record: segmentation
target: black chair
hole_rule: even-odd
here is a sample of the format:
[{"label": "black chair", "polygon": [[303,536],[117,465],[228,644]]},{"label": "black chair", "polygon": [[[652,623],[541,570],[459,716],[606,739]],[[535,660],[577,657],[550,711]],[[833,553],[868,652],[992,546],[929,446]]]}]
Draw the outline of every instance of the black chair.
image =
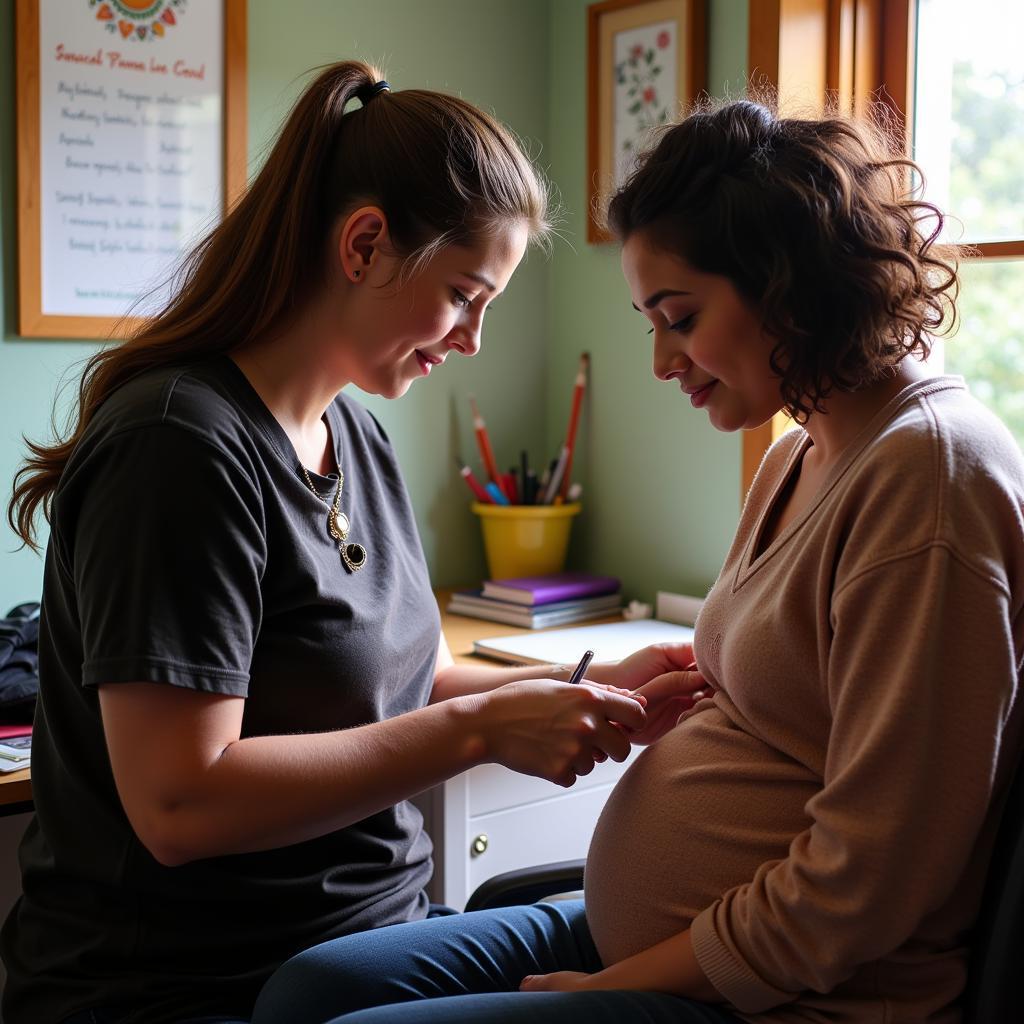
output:
[{"label": "black chair", "polygon": [[972,934],[968,983],[964,999],[964,1024],[1000,1024],[1024,1020],[1024,877],[1024,764],[1019,762],[1003,811],[977,923]]},{"label": "black chair", "polygon": [[516,870],[497,875],[483,882],[470,896],[465,907],[465,912],[533,903],[552,895],[582,890],[585,859],[576,859]]},{"label": "black chair", "polygon": [[[968,980],[963,1002],[963,1024],[1010,1024],[1024,1021],[1024,769],[1018,768],[1005,803],[977,923],[972,933]],[[548,896],[582,889],[584,860],[572,860],[504,873],[484,882],[474,891],[466,905],[466,911],[485,909],[535,902]]]}]

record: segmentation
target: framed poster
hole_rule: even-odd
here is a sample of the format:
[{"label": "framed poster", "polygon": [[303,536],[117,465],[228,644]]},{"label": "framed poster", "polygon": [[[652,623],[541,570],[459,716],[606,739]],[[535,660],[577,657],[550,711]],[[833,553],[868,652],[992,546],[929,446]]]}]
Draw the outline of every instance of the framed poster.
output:
[{"label": "framed poster", "polygon": [[588,6],[588,242],[610,241],[595,215],[597,204],[623,182],[651,129],[676,119],[682,107],[693,101],[706,84],[706,21],[705,0],[606,0]]},{"label": "framed poster", "polygon": [[106,338],[128,313],[144,317],[167,298],[168,279],[182,254],[221,217],[228,204],[244,189],[246,177],[246,0],[17,0],[17,127],[19,295],[19,333],[25,337]]}]

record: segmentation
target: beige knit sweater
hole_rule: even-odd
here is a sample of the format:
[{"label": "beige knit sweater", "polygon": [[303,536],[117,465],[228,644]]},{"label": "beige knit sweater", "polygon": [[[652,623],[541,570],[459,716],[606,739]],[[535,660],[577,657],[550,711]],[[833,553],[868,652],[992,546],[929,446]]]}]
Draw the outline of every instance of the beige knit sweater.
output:
[{"label": "beige knit sweater", "polygon": [[840,1024],[954,1022],[965,975],[967,933],[977,913],[999,801],[1021,739],[1020,685],[1024,643],[1024,462],[1010,434],[967,391],[958,377],[916,382],[885,407],[850,445],[810,506],[755,558],[767,512],[811,440],[801,429],[786,433],[767,454],[746,501],[734,543],[697,623],[695,657],[716,691],[639,757],[615,788],[595,831],[586,871],[587,916],[602,960],[614,963],[691,926],[697,959],[708,977],[743,1020]]}]

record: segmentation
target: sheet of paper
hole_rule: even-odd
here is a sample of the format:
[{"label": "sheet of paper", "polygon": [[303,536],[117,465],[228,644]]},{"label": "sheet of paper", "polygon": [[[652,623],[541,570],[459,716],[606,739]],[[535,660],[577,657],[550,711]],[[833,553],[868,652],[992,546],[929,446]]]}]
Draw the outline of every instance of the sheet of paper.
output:
[{"label": "sheet of paper", "polygon": [[594,662],[619,660],[650,644],[672,642],[676,643],[693,641],[693,628],[652,619],[608,623],[511,636],[498,636],[474,641],[474,652],[506,662],[522,664],[565,663],[578,661],[585,650],[594,650]]}]

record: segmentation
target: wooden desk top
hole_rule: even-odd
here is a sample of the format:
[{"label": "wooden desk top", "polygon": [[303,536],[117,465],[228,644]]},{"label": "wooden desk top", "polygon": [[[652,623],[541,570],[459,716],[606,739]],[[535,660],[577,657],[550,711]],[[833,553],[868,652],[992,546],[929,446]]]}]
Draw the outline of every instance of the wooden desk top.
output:
[{"label": "wooden desk top", "polygon": [[[452,592],[449,588],[435,590],[441,615],[442,627],[454,658],[458,663],[489,664],[472,653],[474,640],[497,635],[510,635],[535,632],[531,630],[486,620],[457,615],[450,615],[445,611]],[[32,798],[30,768],[0,776],[0,807],[30,802]],[[606,619],[594,620],[588,624],[616,620],[621,616],[615,615]],[[579,623],[573,623],[560,628],[568,628]]]},{"label": "wooden desk top", "polygon": [[25,803],[32,800],[30,767],[14,772],[0,775],[0,808],[10,805]]},{"label": "wooden desk top", "polygon": [[501,663],[473,654],[473,642],[486,637],[507,636],[574,628],[584,625],[595,625],[622,620],[621,610],[614,612],[605,617],[579,622],[574,622],[541,630],[533,630],[482,619],[447,613],[446,609],[452,590],[439,588],[435,592],[441,614],[441,625],[456,663],[483,665],[497,665]]}]

